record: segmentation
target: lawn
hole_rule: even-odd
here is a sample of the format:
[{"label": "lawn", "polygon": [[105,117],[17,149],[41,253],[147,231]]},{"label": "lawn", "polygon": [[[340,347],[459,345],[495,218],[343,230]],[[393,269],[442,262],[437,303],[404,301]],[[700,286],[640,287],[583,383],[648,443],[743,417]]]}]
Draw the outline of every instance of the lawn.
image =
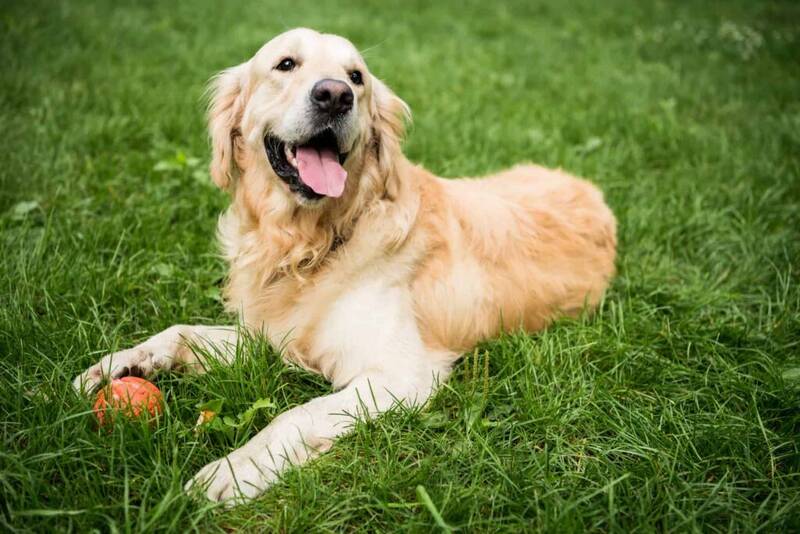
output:
[{"label": "lawn", "polygon": [[[800,6],[792,2],[593,2],[290,2],[37,1],[3,3],[0,12],[0,529],[27,531],[227,531],[236,528],[272,531],[430,531],[446,525],[465,531],[736,531],[800,529]],[[330,452],[302,469],[291,471],[261,499],[229,511],[184,497],[181,486],[202,465],[242,444],[280,411],[331,390],[322,379],[282,364],[277,350],[258,338],[247,341],[235,366],[198,376],[162,375],[155,380],[166,396],[167,412],[156,428],[121,421],[110,433],[93,428],[90,402],[73,395],[69,380],[108,351],[129,346],[175,323],[232,323],[218,301],[225,270],[214,239],[215,222],[228,200],[208,177],[203,92],[214,72],[247,59],[269,37],[299,24],[345,35],[363,50],[371,69],[409,103],[416,116],[404,148],[411,159],[444,176],[476,176],[526,159],[563,168],[599,183],[619,220],[618,276],[596,317],[560,322],[540,335],[512,334],[486,343],[458,365],[451,379],[424,410],[396,410],[380,420],[361,424]],[[235,417],[261,398],[272,403],[232,432],[193,432],[198,403],[224,398],[224,413]]]}]

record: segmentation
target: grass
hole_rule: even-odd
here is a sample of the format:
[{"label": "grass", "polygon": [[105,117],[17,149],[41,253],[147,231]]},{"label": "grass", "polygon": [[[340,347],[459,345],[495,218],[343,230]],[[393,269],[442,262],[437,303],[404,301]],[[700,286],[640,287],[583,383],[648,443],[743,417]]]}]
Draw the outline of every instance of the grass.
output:
[{"label": "grass", "polygon": [[[0,411],[0,528],[19,531],[220,531],[233,529],[298,531],[493,531],[548,530],[771,531],[800,529],[800,29],[800,8],[792,2],[591,2],[381,2],[101,2],[4,2],[0,10]],[[279,354],[260,339],[249,340],[235,366],[192,377],[160,376],[168,411],[157,428],[121,423],[111,432],[99,432],[91,425],[90,404],[71,395],[69,379],[108,351],[129,346],[172,324],[232,322],[221,310],[218,288],[226,272],[213,239],[216,218],[228,200],[210,184],[201,98],[206,80],[216,71],[246,59],[270,36],[298,24],[344,34],[364,50],[372,69],[408,101],[417,116],[405,146],[409,156],[442,175],[479,175],[525,159],[560,167],[598,182],[620,221],[619,275],[596,318],[561,322],[540,335],[511,334],[486,343],[466,359],[425,410],[399,411],[362,425],[318,461],[290,473],[260,500],[226,511],[184,498],[180,486],[197,468],[246,441],[277,412],[330,390],[324,380],[281,364]],[[197,403],[224,397],[226,414],[236,415],[262,397],[275,404],[232,433],[193,434]]]}]

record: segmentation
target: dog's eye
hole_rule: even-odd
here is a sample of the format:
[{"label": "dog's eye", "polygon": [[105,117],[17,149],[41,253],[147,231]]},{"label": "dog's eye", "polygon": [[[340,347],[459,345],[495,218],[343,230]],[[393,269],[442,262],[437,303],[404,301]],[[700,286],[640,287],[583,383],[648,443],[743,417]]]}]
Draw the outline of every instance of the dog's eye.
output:
[{"label": "dog's eye", "polygon": [[296,65],[295,61],[290,58],[284,58],[276,65],[275,69],[281,71],[290,71],[294,69]]},{"label": "dog's eye", "polygon": [[350,79],[353,83],[357,85],[361,85],[363,84],[363,80],[361,72],[357,70],[353,70],[349,75]]}]

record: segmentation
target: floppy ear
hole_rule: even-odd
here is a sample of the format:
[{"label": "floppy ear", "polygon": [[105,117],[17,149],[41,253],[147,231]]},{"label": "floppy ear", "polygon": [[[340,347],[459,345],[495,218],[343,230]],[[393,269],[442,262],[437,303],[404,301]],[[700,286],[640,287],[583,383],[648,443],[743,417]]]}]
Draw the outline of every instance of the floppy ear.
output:
[{"label": "floppy ear", "polygon": [[208,118],[209,133],[211,141],[212,157],[210,167],[210,174],[214,181],[220,188],[227,189],[238,174],[239,170],[237,166],[235,156],[236,144],[241,137],[240,124],[244,108],[245,92],[245,73],[247,62],[222,71],[211,81],[209,89],[210,95]]},{"label": "floppy ear", "polygon": [[373,106],[374,120],[373,133],[380,169],[384,176],[392,172],[394,163],[401,150],[401,144],[405,131],[405,124],[411,120],[411,112],[409,106],[389,89],[383,82],[373,76],[372,80],[373,88]]}]

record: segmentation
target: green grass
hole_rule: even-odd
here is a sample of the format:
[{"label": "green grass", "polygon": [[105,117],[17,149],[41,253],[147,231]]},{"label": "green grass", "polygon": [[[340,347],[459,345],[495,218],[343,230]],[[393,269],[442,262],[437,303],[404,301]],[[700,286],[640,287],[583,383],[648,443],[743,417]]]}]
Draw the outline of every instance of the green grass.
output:
[{"label": "green grass", "polygon": [[[430,531],[446,525],[467,531],[580,530],[736,531],[800,529],[800,7],[791,2],[522,2],[500,6],[492,2],[363,2],[86,2],[3,2],[0,15],[0,530],[143,530]],[[363,49],[372,69],[409,102],[417,117],[405,146],[408,156],[442,175],[479,175],[525,159],[563,168],[598,182],[619,219],[619,275],[596,318],[558,324],[540,335],[513,334],[484,344],[478,356],[463,362],[425,410],[395,412],[359,427],[319,460],[289,474],[260,500],[228,512],[184,497],[180,486],[199,467],[246,441],[277,412],[330,390],[320,378],[284,366],[274,348],[252,339],[235,365],[195,377],[160,376],[169,411],[155,429],[122,423],[110,433],[93,430],[88,402],[71,395],[69,379],[108,351],[134,344],[174,323],[232,323],[221,310],[218,288],[226,272],[212,235],[227,198],[210,184],[201,95],[212,73],[246,59],[270,36],[298,24],[343,34]],[[197,403],[222,397],[233,416],[261,397],[277,404],[233,434],[194,435]]]}]

